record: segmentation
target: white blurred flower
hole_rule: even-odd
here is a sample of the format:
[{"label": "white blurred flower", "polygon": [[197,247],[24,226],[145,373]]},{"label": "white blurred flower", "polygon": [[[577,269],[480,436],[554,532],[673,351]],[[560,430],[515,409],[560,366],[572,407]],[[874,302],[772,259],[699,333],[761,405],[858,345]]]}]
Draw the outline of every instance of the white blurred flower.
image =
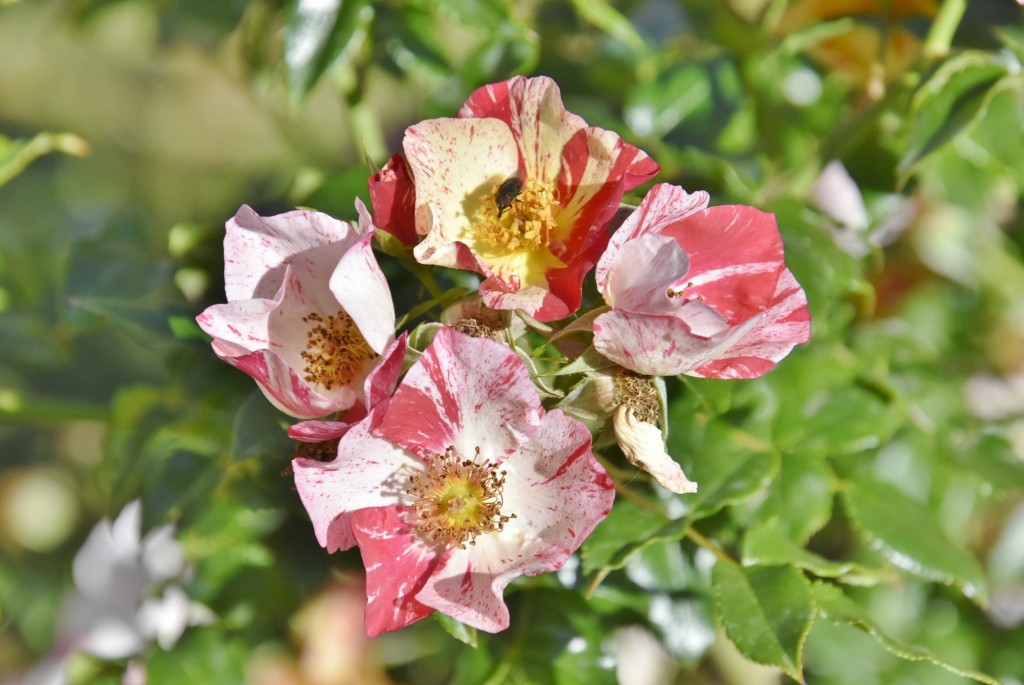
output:
[{"label": "white blurred flower", "polygon": [[[67,682],[63,664],[72,653],[81,652],[103,659],[122,659],[139,654],[155,640],[163,649],[171,649],[188,626],[209,623],[215,618],[208,608],[191,601],[176,582],[188,571],[181,546],[175,538],[173,525],[160,526],[141,537],[141,503],[137,500],[127,504],[115,521],[104,518],[96,525],[75,557],[72,568],[75,587],[64,599],[59,612],[55,648],[38,666],[23,675],[22,683],[46,683],[56,685]],[[136,665],[130,682],[139,682],[140,667]]]}]

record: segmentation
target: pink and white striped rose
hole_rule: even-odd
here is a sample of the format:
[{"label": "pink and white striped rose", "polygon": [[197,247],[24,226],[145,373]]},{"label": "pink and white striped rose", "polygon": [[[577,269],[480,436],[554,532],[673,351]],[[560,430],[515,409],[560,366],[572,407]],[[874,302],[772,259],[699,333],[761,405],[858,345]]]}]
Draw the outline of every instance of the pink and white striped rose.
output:
[{"label": "pink and white striped rose", "polygon": [[677,186],[658,184],[615,233],[596,270],[597,285],[611,310],[595,318],[595,349],[622,366],[642,374],[662,376],[680,374],[712,378],[752,378],[766,373],[796,345],[809,340],[810,316],[804,292],[784,262],[782,241],[773,216],[744,205],[709,207],[707,193],[689,194]]},{"label": "pink and white striped rose", "polygon": [[580,307],[583,279],[607,244],[607,228],[625,192],[652,178],[660,168],[646,153],[624,142],[616,133],[587,125],[582,118],[565,110],[557,85],[548,77],[516,78],[483,87],[473,93],[455,117],[427,120],[408,128],[403,145],[415,180],[416,230],[425,237],[413,251],[419,262],[475,271],[486,277],[479,290],[486,304],[494,309],[521,309],[544,322],[567,317]]},{"label": "pink and white striped rose", "polygon": [[365,207],[357,200],[356,206],[360,216],[359,227],[318,212],[299,210],[264,218],[245,205],[227,223],[224,243],[226,304],[212,305],[196,318],[201,328],[213,337],[212,346],[217,356],[252,376],[269,400],[285,413],[298,418],[320,417],[352,407],[361,396],[363,383],[383,352],[394,340],[395,313],[388,284],[375,259],[370,243],[374,228]]},{"label": "pink and white striped rose", "polygon": [[507,347],[487,339],[473,338],[443,327],[391,397],[373,406],[368,417],[341,437],[336,460],[325,462],[299,458],[293,461],[297,490],[312,520],[317,539],[329,552],[359,546],[367,572],[366,630],[371,635],[404,627],[436,610],[491,633],[509,627],[509,614],[501,595],[514,577],[558,570],[612,507],[613,484],[592,454],[589,429],[559,410],[544,411],[525,364]]}]

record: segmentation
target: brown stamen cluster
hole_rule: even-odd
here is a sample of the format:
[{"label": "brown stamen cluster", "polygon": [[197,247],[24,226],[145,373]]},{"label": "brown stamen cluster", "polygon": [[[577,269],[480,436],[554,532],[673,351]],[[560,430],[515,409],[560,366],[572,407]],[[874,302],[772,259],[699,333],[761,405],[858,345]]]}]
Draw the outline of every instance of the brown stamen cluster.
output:
[{"label": "brown stamen cluster", "polygon": [[613,381],[616,402],[631,408],[640,421],[656,426],[660,426],[660,407],[658,394],[650,378],[624,369],[620,374],[616,375]]},{"label": "brown stamen cluster", "polygon": [[467,317],[455,322],[451,327],[455,330],[466,335],[479,338],[492,338],[496,329],[475,318]]},{"label": "brown stamen cluster", "polygon": [[369,346],[354,322],[343,310],[334,315],[323,316],[314,312],[304,317],[303,322],[308,324],[306,349],[300,353],[305,362],[304,379],[309,382],[322,384],[327,390],[348,384],[354,379],[366,360],[379,356]]},{"label": "brown stamen cluster", "polygon": [[310,442],[296,441],[296,445],[294,453],[296,457],[312,459],[325,462],[331,461],[337,457],[338,449],[340,438],[333,439],[319,442]]},{"label": "brown stamen cluster", "polygon": [[556,228],[555,216],[559,207],[549,186],[528,180],[523,184],[521,192],[505,208],[499,208],[497,201],[500,185],[496,183],[490,191],[480,197],[482,204],[477,216],[476,229],[479,236],[490,245],[505,252],[530,251],[546,247],[550,244],[552,231]]},{"label": "brown stamen cluster", "polygon": [[501,514],[503,502],[502,492],[507,471],[497,469],[495,464],[479,461],[480,448],[475,449],[475,459],[461,459],[453,446],[449,446],[442,455],[438,455],[429,462],[426,470],[417,473],[411,477],[407,490],[417,514],[415,531],[448,548],[465,548],[467,543],[473,545],[478,535],[502,531],[505,524],[516,516]]}]

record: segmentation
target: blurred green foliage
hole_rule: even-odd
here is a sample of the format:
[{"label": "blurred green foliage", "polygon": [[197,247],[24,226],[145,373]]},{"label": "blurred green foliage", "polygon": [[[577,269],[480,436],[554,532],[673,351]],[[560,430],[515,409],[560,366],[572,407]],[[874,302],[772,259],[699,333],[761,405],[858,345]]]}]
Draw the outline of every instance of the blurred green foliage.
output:
[{"label": "blurred green foliage", "polygon": [[[665,658],[664,683],[757,683],[804,678],[817,684],[1024,682],[1024,515],[1024,272],[1020,205],[1024,188],[1024,28],[1021,7],[1008,1],[857,0],[631,0],[625,1],[369,0],[35,0],[0,5],[0,489],[0,674],[25,668],[50,650],[60,595],[70,586],[71,560],[94,522],[141,496],[147,526],[173,521],[195,571],[186,591],[218,614],[214,625],[189,630],[171,653],[154,647],[143,656],[150,683],[611,683],[639,659]],[[222,224],[243,202],[268,215],[301,204],[347,219],[372,167],[400,149],[404,127],[429,116],[450,116],[474,87],[519,73],[551,75],[560,84],[568,109],[646,149],[663,167],[658,180],[711,191],[713,204],[747,203],[777,214],[789,264],[806,291],[813,317],[813,340],[755,382],[669,379],[669,449],[701,487],[697,494],[665,497],[637,481],[562,573],[518,581],[507,590],[513,628],[494,637],[432,619],[375,641],[372,664],[342,663],[329,681],[308,671],[315,637],[334,634],[310,617],[339,578],[362,567],[355,552],[328,557],[317,543],[285,469],[294,448],[283,432],[289,421],[269,407],[249,378],[215,359],[191,317],[222,298]],[[843,188],[818,181],[831,161],[841,161],[864,201],[864,217],[835,209]],[[416,281],[385,259],[400,314],[421,298]],[[72,670],[79,681],[119,682],[122,666],[84,661]],[[622,647],[634,625],[656,637],[645,656]]]}]

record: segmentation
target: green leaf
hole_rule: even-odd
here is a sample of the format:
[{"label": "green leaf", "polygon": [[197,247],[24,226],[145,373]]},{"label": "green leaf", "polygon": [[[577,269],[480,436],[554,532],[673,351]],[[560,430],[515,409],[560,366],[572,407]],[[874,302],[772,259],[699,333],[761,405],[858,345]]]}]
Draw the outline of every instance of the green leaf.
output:
[{"label": "green leaf", "polygon": [[622,567],[627,559],[619,554],[626,546],[649,537],[664,526],[666,519],[658,514],[642,509],[628,500],[621,500],[616,502],[610,513],[584,542],[581,549],[581,555],[584,572],[588,574],[596,571]]},{"label": "green leaf", "polygon": [[843,593],[838,587],[822,582],[813,583],[811,590],[820,614],[836,625],[849,625],[857,628],[872,636],[885,649],[896,656],[911,661],[926,661],[932,663],[957,675],[991,685],[1001,685],[997,680],[985,674],[953,665],[940,658],[924,647],[905,643],[888,636],[878,628],[861,607]]},{"label": "green leaf", "polygon": [[246,646],[242,642],[230,640],[219,628],[211,627],[193,628],[186,631],[181,640],[172,651],[157,651],[145,661],[148,685],[175,685],[188,682],[203,683],[240,683],[245,681],[244,673],[247,660]]},{"label": "green leaf", "polygon": [[769,487],[767,497],[756,514],[761,521],[776,516],[790,539],[804,542],[824,526],[831,517],[835,487],[835,477],[825,459],[802,452],[796,452],[782,455],[780,470]]},{"label": "green leaf", "polygon": [[626,572],[631,581],[648,591],[672,592],[682,590],[694,584],[695,573],[683,554],[681,544],[676,540],[660,540],[647,545],[637,553],[630,557],[626,566]]},{"label": "green leaf", "polygon": [[912,107],[913,118],[907,147],[897,169],[904,181],[918,162],[947,143],[963,129],[984,114],[990,92],[1007,73],[1007,67],[991,55],[981,52],[966,52],[946,60],[922,86],[915,95]]},{"label": "green leaf", "polygon": [[689,479],[698,483],[698,493],[687,495],[681,499],[689,508],[689,518],[694,519],[712,515],[728,504],[740,501],[766,488],[779,468],[779,453],[769,444],[748,433],[717,423],[711,423],[698,450],[689,454],[678,446],[676,439],[683,431],[674,431],[669,437],[669,453],[684,463],[684,469]]},{"label": "green leaf", "polygon": [[713,567],[712,582],[717,607],[727,635],[743,655],[754,662],[778,667],[794,679],[802,682],[802,646],[811,626],[815,611],[809,583],[802,573],[789,566],[754,566],[743,568],[727,562],[719,562]]},{"label": "green leaf", "polygon": [[438,611],[432,614],[433,618],[437,621],[448,634],[461,642],[474,648],[478,647],[478,632],[477,628],[464,624],[449,616]]},{"label": "green leaf", "polygon": [[342,57],[348,47],[360,41],[373,18],[374,12],[369,0],[297,0],[291,5],[284,30],[284,58],[290,93],[296,101],[303,99],[313,88],[326,71]]},{"label": "green leaf", "polygon": [[905,421],[903,408],[872,388],[857,385],[828,389],[819,385],[814,394],[801,398],[799,410],[779,412],[776,441],[783,449],[792,448],[810,454],[833,455],[854,453],[877,447],[891,437]]},{"label": "green leaf", "polygon": [[285,423],[289,420],[268,401],[261,391],[253,391],[238,409],[233,427],[232,444],[232,458],[238,462],[260,456],[271,456],[284,464],[287,455],[294,453],[295,443],[288,438]]},{"label": "green leaf", "polygon": [[785,528],[785,524],[778,519],[773,518],[749,529],[744,537],[742,552],[742,561],[745,566],[759,565],[791,565],[804,569],[821,578],[837,578],[848,584],[857,585],[873,585],[888,579],[892,574],[880,569],[870,569],[855,563],[830,561],[805,549],[790,538]]},{"label": "green leaf", "polygon": [[501,662],[494,674],[483,683],[489,685],[612,685],[616,682],[614,669],[610,665],[603,647],[607,638],[599,616],[589,602],[573,591],[536,587],[527,592],[517,594],[510,606],[512,613],[510,635],[513,639],[501,656]]},{"label": "green leaf", "polygon": [[626,17],[604,0],[572,0],[572,4],[581,17],[603,31],[621,41],[638,53],[646,52],[647,47],[644,40]]},{"label": "green leaf", "polygon": [[849,515],[854,524],[891,563],[908,572],[926,579],[958,587],[964,594],[982,605],[987,604],[987,593],[984,575],[973,557],[950,540],[930,510],[893,486],[866,476],[861,476],[847,482],[842,494]]}]

